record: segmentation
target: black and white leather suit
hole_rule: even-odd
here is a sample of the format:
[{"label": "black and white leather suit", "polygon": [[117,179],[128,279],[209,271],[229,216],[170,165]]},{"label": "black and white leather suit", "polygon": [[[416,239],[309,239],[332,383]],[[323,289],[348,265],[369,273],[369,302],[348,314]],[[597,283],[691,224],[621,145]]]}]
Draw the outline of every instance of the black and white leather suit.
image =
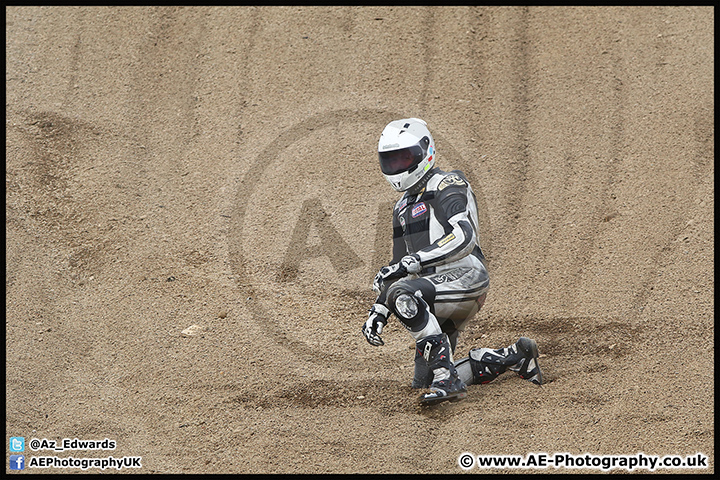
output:
[{"label": "black and white leather suit", "polygon": [[[489,277],[484,263],[485,259],[479,244],[477,203],[475,196],[464,174],[459,171],[446,172],[434,167],[423,179],[420,185],[405,193],[395,206],[393,212],[393,256],[391,264],[395,264],[410,255],[420,263],[420,271],[391,282],[385,282],[375,303],[384,306],[400,320],[416,341],[442,332],[446,333],[454,351],[458,334],[478,311],[484,302],[489,285]],[[416,304],[407,308],[409,300],[413,300]]]}]

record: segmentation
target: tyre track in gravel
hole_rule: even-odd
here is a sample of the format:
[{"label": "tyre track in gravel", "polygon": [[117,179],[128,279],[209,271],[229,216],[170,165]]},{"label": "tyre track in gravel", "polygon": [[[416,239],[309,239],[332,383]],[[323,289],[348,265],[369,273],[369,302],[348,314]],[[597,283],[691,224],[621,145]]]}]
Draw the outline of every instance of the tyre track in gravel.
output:
[{"label": "tyre track in gravel", "polygon": [[[564,208],[578,192],[568,186],[578,182],[582,173],[574,168],[576,160],[572,151],[558,153],[559,158],[543,157],[541,152],[548,151],[543,139],[545,134],[533,118],[547,106],[542,103],[545,97],[541,91],[542,74],[538,59],[543,44],[534,35],[542,35],[542,25],[531,8],[514,8],[505,22],[512,27],[507,35],[511,40],[506,70],[493,69],[493,57],[501,54],[492,50],[494,29],[494,12],[474,11],[472,29],[483,34],[472,37],[475,41],[471,47],[476,81],[481,86],[493,81],[513,86],[506,112],[510,134],[506,150],[511,158],[505,164],[509,167],[502,178],[505,202],[501,210],[503,214],[493,228],[496,245],[497,265],[506,272],[512,267],[506,262],[519,257],[509,247],[520,241],[531,244],[519,261],[524,271],[541,278],[557,253],[557,247],[569,240],[561,235],[567,213]],[[503,336],[512,337],[519,331],[540,336],[543,353],[553,355],[563,355],[564,345],[590,341],[603,346],[604,332],[590,339],[577,328],[584,323],[596,323],[595,319],[576,316],[577,305],[583,301],[578,291],[561,293],[571,299],[564,307],[565,312],[547,318],[543,315],[522,315],[517,312],[501,313],[502,320],[489,318],[485,331],[493,325],[507,324],[499,328]],[[566,284],[578,286],[604,222],[598,220],[608,209],[617,162],[611,162],[611,167],[594,176],[599,179],[594,200],[583,216],[593,219],[590,231],[584,231],[581,239],[570,240],[573,253],[564,269],[573,280]],[[614,109],[609,122],[610,136],[608,157],[618,159],[622,133],[622,93],[619,80],[610,73],[610,86],[604,88],[615,93],[610,103]],[[558,197],[555,202],[537,206],[533,200],[542,190],[543,174],[547,164],[552,169],[554,192]],[[532,240],[523,238],[528,220],[541,215],[544,223],[537,227],[536,236]],[[607,363],[610,359],[602,360],[610,351],[597,351],[600,362]],[[488,132],[480,117],[476,129]],[[487,103],[480,96],[478,109],[482,111]],[[553,332],[558,330],[566,332],[562,341]],[[558,374],[548,372],[548,381],[552,381]],[[475,332],[470,332],[474,341],[481,340]],[[589,368],[594,369],[596,360],[591,360]],[[578,337],[567,335],[577,329]],[[527,305],[520,308],[532,311],[532,307]],[[489,78],[500,74],[500,79]],[[503,73],[510,77],[503,80]]]}]

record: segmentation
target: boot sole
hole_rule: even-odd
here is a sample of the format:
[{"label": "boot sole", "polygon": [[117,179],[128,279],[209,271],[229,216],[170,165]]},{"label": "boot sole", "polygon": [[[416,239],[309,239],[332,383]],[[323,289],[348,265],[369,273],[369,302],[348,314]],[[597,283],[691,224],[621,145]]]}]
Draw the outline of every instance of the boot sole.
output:
[{"label": "boot sole", "polygon": [[440,397],[436,397],[426,398],[423,396],[420,397],[420,402],[422,405],[429,406],[435,405],[446,401],[455,402],[459,401],[463,399],[467,396],[467,392],[459,392],[457,393]]},{"label": "boot sole", "polygon": [[542,378],[542,371],[539,365],[538,359],[539,353],[537,344],[535,340],[525,337],[521,337],[517,342],[519,347],[524,351],[530,353],[535,362],[538,369],[537,379],[540,385],[543,383]]}]

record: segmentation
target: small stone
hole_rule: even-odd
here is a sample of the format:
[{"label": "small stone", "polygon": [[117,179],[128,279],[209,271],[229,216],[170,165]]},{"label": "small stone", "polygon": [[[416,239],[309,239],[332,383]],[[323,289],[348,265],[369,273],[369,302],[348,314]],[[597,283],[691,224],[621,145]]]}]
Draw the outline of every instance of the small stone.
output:
[{"label": "small stone", "polygon": [[181,331],[182,335],[187,336],[195,336],[205,331],[207,329],[206,328],[199,325],[192,325]]}]

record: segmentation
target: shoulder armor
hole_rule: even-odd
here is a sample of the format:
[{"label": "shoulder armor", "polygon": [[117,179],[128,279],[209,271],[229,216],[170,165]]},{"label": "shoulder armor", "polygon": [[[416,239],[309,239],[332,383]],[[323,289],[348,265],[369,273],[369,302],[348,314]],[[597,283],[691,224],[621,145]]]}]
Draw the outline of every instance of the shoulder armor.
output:
[{"label": "shoulder armor", "polygon": [[437,190],[440,191],[452,186],[463,187],[467,187],[468,183],[467,180],[462,172],[458,170],[456,170],[445,174],[445,175],[437,186]]}]

